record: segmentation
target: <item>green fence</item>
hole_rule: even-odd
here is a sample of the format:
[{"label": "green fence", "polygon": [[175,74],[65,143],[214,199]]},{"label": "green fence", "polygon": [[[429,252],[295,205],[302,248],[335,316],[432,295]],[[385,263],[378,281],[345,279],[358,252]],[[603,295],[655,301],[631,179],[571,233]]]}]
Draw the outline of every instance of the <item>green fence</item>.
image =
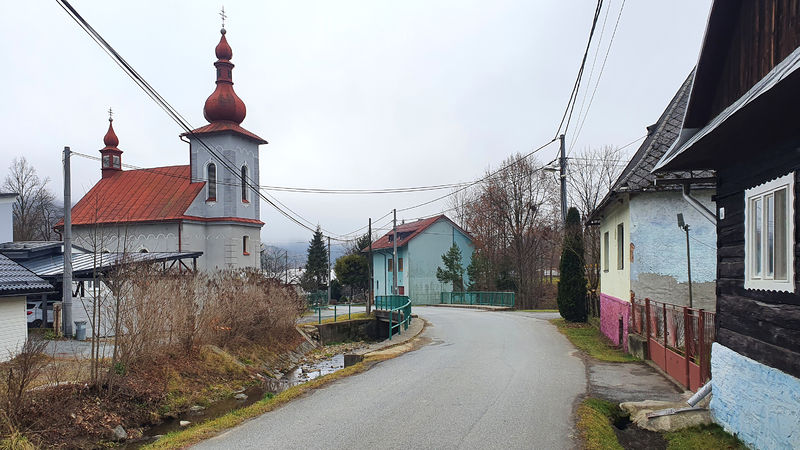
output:
[{"label": "green fence", "polygon": [[411,302],[408,296],[400,295],[387,295],[385,296],[375,296],[375,309],[389,311],[389,339],[391,339],[394,333],[396,327],[399,335],[403,329],[407,330],[412,318],[411,315]]},{"label": "green fence", "polygon": [[440,297],[440,304],[447,304],[480,305],[514,307],[515,303],[515,292],[441,292]]}]

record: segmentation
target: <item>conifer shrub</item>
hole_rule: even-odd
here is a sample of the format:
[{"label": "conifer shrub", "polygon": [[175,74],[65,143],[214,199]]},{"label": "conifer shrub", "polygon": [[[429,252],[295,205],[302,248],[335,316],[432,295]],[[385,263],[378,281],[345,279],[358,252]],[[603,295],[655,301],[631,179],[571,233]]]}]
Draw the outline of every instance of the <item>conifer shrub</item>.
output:
[{"label": "conifer shrub", "polygon": [[560,314],[566,320],[572,322],[586,322],[587,318],[586,304],[587,284],[584,269],[584,248],[580,215],[577,209],[573,207],[568,210],[565,226],[563,248],[559,267],[560,277],[558,284],[558,290],[557,301]]}]

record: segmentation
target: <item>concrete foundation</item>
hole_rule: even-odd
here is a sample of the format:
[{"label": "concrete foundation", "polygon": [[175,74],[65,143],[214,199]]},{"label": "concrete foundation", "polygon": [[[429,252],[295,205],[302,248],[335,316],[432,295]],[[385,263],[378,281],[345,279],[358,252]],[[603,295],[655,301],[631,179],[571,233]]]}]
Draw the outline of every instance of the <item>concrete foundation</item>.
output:
[{"label": "concrete foundation", "polygon": [[[384,339],[388,337],[388,325],[375,319],[357,319],[352,320],[315,325],[319,334],[319,340],[321,344],[326,345],[333,343],[352,341]],[[384,328],[379,325],[386,325]]]},{"label": "concrete foundation", "polygon": [[648,356],[648,351],[647,338],[636,334],[630,333],[632,334],[628,334],[628,352],[634,356],[642,360],[646,360]]}]

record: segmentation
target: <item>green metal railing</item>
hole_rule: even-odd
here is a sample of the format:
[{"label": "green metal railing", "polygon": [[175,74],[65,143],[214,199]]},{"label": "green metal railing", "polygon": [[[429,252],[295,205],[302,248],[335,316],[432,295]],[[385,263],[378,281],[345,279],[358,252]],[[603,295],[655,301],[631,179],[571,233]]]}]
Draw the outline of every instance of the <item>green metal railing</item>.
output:
[{"label": "green metal railing", "polygon": [[394,333],[394,329],[398,328],[398,334],[401,334],[403,329],[407,330],[412,318],[411,315],[411,301],[408,296],[400,295],[388,295],[384,296],[375,296],[375,309],[389,311],[389,339],[391,340]]},{"label": "green metal railing", "polygon": [[440,297],[440,304],[447,304],[480,305],[514,307],[515,303],[515,292],[441,292]]}]

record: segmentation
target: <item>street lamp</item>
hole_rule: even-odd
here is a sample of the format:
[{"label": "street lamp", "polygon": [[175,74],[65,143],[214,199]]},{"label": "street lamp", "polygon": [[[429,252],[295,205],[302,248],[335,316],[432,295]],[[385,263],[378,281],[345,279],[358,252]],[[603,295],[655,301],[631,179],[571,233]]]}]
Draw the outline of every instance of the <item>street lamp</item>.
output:
[{"label": "street lamp", "polygon": [[689,303],[689,307],[693,308],[692,287],[691,268],[690,255],[689,232],[690,226],[684,222],[684,218],[682,213],[678,213],[677,216],[678,227],[684,230],[686,234],[686,245],[687,263],[688,281]]}]

